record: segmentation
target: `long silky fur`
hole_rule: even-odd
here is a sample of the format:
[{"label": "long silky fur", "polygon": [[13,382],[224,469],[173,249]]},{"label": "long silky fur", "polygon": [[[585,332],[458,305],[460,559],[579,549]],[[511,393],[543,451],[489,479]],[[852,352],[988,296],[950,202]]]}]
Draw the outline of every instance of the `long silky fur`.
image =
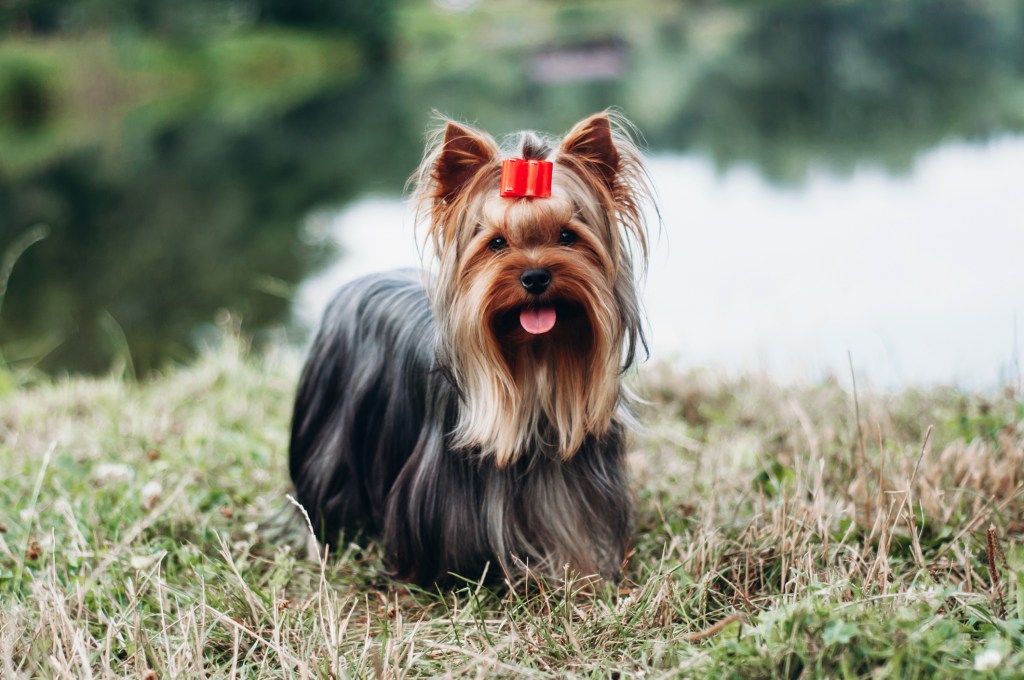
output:
[{"label": "long silky fur", "polygon": [[[381,536],[394,577],[424,584],[447,581],[454,574],[475,578],[487,568],[509,576],[529,571],[558,579],[567,567],[581,576],[618,577],[632,529],[632,511],[625,470],[626,406],[620,385],[621,371],[632,363],[643,338],[634,264],[646,257],[646,239],[640,207],[648,186],[639,154],[617,124],[614,139],[618,157],[614,171],[571,153],[529,132],[516,138],[516,150],[526,158],[546,155],[555,162],[559,201],[486,201],[497,190],[500,148],[484,133],[471,130],[468,145],[437,135],[417,175],[416,194],[428,218],[427,233],[438,260],[435,276],[404,270],[362,278],[343,287],[329,306],[300,379],[292,425],[290,469],[299,502],[305,507],[322,542],[335,543],[340,531]],[[480,253],[481,221],[507,220],[509,224],[558,223],[564,216],[581,234],[577,253],[552,251],[547,259],[581,311],[567,324],[577,342],[507,346],[482,319],[518,284],[512,277],[519,260],[489,262]],[[459,155],[439,161],[441,154],[456,148]]]}]

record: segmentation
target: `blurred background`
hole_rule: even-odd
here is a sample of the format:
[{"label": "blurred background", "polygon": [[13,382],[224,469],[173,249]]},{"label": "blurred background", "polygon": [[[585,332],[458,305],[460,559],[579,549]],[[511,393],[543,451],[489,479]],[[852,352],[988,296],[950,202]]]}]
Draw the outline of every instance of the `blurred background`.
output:
[{"label": "blurred background", "polygon": [[0,376],[9,383],[62,372],[102,373],[117,367],[141,375],[189,359],[228,317],[257,342],[304,342],[336,284],[364,272],[420,262],[402,187],[419,160],[433,109],[501,135],[525,127],[560,134],[589,113],[614,105],[642,130],[661,211],[645,292],[654,360],[808,380],[851,373],[878,387],[951,383],[979,389],[1021,383],[1019,335],[1024,311],[1024,2],[1017,0],[631,0],[379,0],[372,2],[288,0],[3,0],[0,13]]}]

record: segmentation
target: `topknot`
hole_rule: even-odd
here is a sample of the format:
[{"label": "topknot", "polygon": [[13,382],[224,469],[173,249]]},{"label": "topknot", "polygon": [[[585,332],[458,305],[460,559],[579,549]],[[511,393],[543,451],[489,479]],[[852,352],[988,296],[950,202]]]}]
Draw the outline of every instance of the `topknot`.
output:
[{"label": "topknot", "polygon": [[526,160],[546,160],[553,150],[553,148],[551,144],[533,132],[529,131],[520,132],[520,149],[521,157]]}]

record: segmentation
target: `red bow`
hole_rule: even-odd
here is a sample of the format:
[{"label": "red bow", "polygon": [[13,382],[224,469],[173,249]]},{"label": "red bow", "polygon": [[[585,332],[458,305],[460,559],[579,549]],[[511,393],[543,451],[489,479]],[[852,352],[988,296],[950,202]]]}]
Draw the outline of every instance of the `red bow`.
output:
[{"label": "red bow", "polygon": [[507,159],[502,162],[502,171],[499,196],[506,197],[530,197],[545,198],[551,196],[552,163],[548,161],[538,160]]}]

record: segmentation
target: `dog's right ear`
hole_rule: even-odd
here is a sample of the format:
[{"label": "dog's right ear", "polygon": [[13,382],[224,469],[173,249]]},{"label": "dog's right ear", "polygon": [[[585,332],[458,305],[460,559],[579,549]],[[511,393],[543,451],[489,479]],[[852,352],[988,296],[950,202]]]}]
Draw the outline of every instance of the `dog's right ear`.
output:
[{"label": "dog's right ear", "polygon": [[498,152],[496,144],[488,135],[449,121],[445,129],[443,144],[435,162],[433,170],[433,178],[437,191],[436,198],[449,203],[464,189],[483,167],[494,161]]}]

